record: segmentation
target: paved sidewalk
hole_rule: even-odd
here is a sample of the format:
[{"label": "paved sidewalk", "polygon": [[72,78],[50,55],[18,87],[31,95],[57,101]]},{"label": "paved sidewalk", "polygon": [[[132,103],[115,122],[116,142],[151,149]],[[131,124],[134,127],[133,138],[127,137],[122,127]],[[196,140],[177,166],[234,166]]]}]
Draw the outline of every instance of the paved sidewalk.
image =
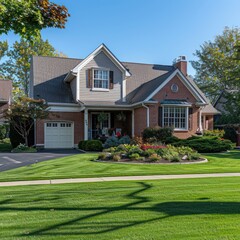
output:
[{"label": "paved sidewalk", "polygon": [[153,180],[174,179],[183,179],[200,178],[204,178],[225,177],[240,177],[240,173],[215,173],[211,174],[193,174],[171,175],[162,175],[140,176],[130,176],[112,177],[108,177],[86,178],[65,179],[45,180],[40,180],[26,181],[4,182],[0,182],[0,187],[7,186],[16,186],[35,185],[42,185],[55,184],[76,183],[98,182],[122,181],[127,181],[132,180],[136,181],[141,180]]}]

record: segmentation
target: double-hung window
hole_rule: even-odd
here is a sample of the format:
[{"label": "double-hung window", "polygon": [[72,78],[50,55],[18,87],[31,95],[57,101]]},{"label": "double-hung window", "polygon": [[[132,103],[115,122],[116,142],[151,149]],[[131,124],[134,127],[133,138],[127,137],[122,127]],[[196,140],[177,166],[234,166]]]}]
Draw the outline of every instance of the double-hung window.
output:
[{"label": "double-hung window", "polygon": [[188,126],[188,120],[187,122],[188,116],[188,109],[187,107],[171,106],[164,106],[163,109],[163,126],[168,127],[173,127],[175,131],[176,130],[187,130]]},{"label": "double-hung window", "polygon": [[107,70],[102,70],[94,69],[93,72],[94,70],[93,79],[93,87],[97,89],[109,89],[109,71]]}]

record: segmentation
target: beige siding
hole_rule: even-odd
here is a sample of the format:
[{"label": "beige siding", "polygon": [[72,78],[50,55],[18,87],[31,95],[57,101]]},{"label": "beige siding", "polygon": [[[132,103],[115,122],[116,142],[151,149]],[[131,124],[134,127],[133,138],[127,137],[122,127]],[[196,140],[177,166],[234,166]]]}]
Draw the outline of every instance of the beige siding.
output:
[{"label": "beige siding", "polygon": [[76,78],[74,78],[70,83],[71,90],[72,92],[73,98],[76,102]]},{"label": "beige siding", "polygon": [[[102,52],[101,51],[98,55],[83,68],[80,73],[80,100],[83,101],[89,101],[94,100],[94,101],[98,100],[103,101],[117,101],[121,99],[122,79],[122,73],[110,59]],[[102,68],[106,68],[114,72],[114,85],[113,89],[110,89],[109,92],[101,92],[93,91],[89,88],[87,88],[87,73],[89,68],[95,68],[93,67]]]}]

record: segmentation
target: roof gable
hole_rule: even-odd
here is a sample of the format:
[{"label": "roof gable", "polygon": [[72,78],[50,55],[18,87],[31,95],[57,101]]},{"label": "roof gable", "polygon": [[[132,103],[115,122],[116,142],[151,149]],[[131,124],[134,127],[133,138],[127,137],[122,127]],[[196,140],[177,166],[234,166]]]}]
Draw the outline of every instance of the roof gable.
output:
[{"label": "roof gable", "polygon": [[198,87],[193,85],[177,68],[176,70],[171,73],[157,88],[153,89],[151,90],[153,90],[144,100],[144,101],[148,101],[154,97],[166,84],[172,80],[174,76],[178,75],[180,80],[181,80],[186,87],[199,102],[201,104],[207,104],[205,98],[202,93]]},{"label": "roof gable", "polygon": [[126,77],[130,77],[131,75],[127,69],[124,66],[104,44],[101,44],[98,48],[94,50],[91,54],[86,57],[83,61],[73,68],[72,72],[75,73],[76,73],[85,66],[100,53],[103,52],[105,53],[107,57],[109,57],[114,64],[123,72],[124,72]]}]

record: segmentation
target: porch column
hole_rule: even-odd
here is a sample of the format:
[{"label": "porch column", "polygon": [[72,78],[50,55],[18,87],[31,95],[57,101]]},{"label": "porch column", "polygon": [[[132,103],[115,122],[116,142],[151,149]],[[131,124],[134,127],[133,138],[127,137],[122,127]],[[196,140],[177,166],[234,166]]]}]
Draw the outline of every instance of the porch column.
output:
[{"label": "porch column", "polygon": [[202,107],[200,107],[199,110],[199,131],[202,132],[203,131],[202,124]]},{"label": "porch column", "polygon": [[84,113],[84,140],[88,140],[88,110],[89,109],[85,108]]},{"label": "porch column", "polygon": [[133,138],[135,134],[134,127],[135,129],[134,118],[134,108],[132,111],[132,136]]},{"label": "porch column", "polygon": [[206,125],[206,117],[207,116],[203,115],[203,128],[204,130],[208,130],[207,126]]}]

